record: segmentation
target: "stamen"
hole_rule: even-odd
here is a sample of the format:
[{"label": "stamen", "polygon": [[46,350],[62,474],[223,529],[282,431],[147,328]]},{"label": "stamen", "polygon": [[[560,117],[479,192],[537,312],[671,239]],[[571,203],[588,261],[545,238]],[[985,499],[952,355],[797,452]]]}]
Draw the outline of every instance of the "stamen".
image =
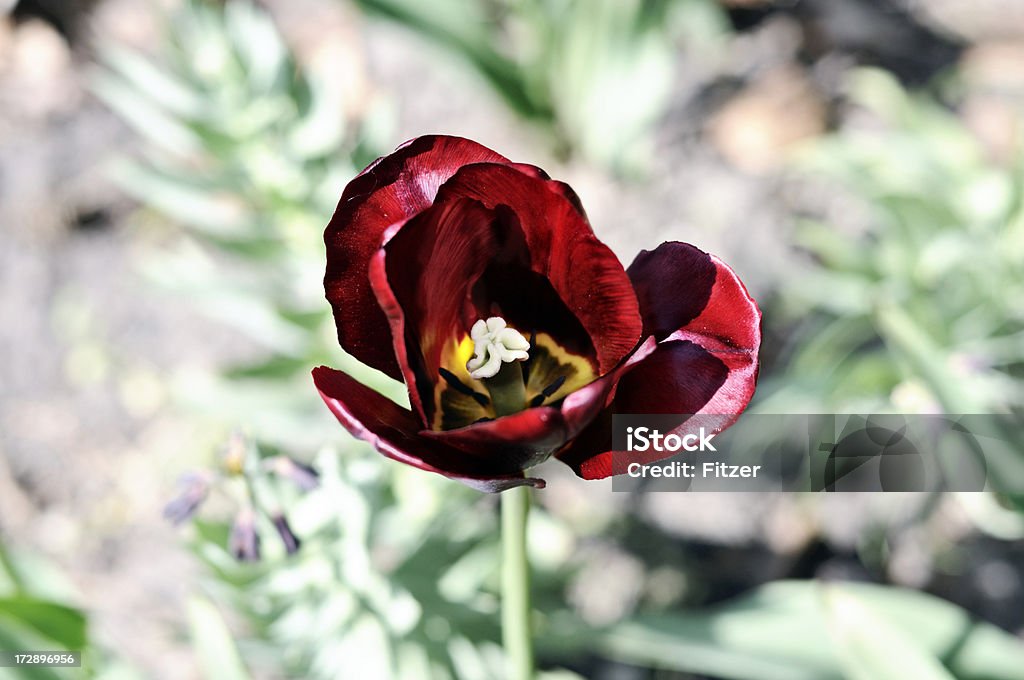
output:
[{"label": "stamen", "polygon": [[474,342],[474,355],[467,363],[467,368],[470,372],[471,377],[477,380],[494,377],[499,371],[503,363],[525,360],[529,358],[528,350],[531,345],[517,330],[508,327],[505,321],[500,317],[491,317],[486,320],[478,320],[471,329],[471,338]]},{"label": "stamen", "polygon": [[542,391],[530,400],[530,407],[536,407],[541,405],[549,397],[556,393],[565,382],[568,376],[562,375],[547,386],[541,390]]},{"label": "stamen", "polygon": [[450,387],[463,394],[471,397],[475,400],[482,406],[487,406],[489,402],[488,397],[478,392],[461,382],[458,377],[443,367],[439,367],[439,372],[440,376],[445,379]]},{"label": "stamen", "polygon": [[548,398],[558,391],[565,382],[568,376],[562,375],[542,390],[541,393]]}]

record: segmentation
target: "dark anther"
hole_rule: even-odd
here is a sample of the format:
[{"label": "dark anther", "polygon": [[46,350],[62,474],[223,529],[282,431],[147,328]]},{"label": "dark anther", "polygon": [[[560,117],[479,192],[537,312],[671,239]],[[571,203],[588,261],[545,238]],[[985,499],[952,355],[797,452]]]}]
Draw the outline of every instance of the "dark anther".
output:
[{"label": "dark anther", "polygon": [[565,382],[567,378],[564,374],[558,378],[542,390],[540,394],[536,395],[530,402],[530,407],[540,406],[545,400],[547,398],[553,395]]},{"label": "dark anther", "polygon": [[559,390],[565,382],[567,378],[565,375],[562,375],[542,390],[541,392],[545,397],[549,397]]},{"label": "dark anther", "polygon": [[487,396],[475,391],[471,388],[460,381],[459,378],[445,368],[441,367],[438,372],[445,380],[450,387],[463,394],[471,397],[475,400],[482,406],[488,406],[489,400]]},{"label": "dark anther", "polygon": [[473,422],[475,423],[472,424],[476,424],[493,421],[495,419],[493,418],[487,417],[483,417]]}]

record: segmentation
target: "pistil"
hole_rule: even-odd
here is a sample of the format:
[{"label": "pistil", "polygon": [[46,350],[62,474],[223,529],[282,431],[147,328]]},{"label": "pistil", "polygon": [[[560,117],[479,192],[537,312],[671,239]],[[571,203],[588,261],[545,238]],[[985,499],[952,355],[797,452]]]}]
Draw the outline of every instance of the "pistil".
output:
[{"label": "pistil", "polygon": [[488,390],[497,417],[523,411],[526,407],[525,383],[521,363],[529,358],[530,343],[516,330],[509,327],[502,317],[491,317],[486,320],[479,320],[473,325],[470,336],[474,343],[474,355],[466,364],[472,378],[482,381]]},{"label": "pistil", "polygon": [[483,380],[489,392],[497,416],[509,415],[524,410],[526,406],[526,396],[522,370],[520,362],[503,363],[498,373],[491,377]]}]

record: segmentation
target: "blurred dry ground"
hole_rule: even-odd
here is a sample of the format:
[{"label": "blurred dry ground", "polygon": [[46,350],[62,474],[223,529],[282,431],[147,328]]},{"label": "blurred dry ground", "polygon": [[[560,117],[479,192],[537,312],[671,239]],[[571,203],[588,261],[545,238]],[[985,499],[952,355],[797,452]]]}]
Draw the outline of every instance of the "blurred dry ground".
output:
[{"label": "blurred dry ground", "polygon": [[[0,18],[0,494],[0,536],[15,547],[39,553],[60,564],[94,618],[95,633],[154,677],[183,678],[194,671],[187,644],[179,636],[181,598],[195,580],[194,567],[159,512],[179,471],[208,460],[210,433],[171,404],[167,385],[182,372],[209,370],[248,348],[238,335],[198,314],[186,301],[161,295],[140,284],[136,263],[161,235],[145,228],[103,174],[104,163],[135,148],[134,136],[88,93],[91,45],[110,38],[142,46],[158,41],[158,20],[134,0],[107,0],[75,17],[54,10],[60,3],[21,3],[19,13]],[[721,53],[685,55],[648,181],[624,184],[580,163],[561,164],[540,149],[536,136],[459,68],[436,68],[449,58],[395,28],[363,23],[351,10],[325,0],[267,0],[301,59],[355,57],[370,81],[396,102],[396,143],[429,131],[470,136],[518,160],[536,163],[575,186],[598,232],[627,263],[638,249],[669,239],[690,239],[732,261],[755,291],[765,288],[785,265],[781,236],[792,211],[814,198],[781,171],[788,151],[833,126],[839,100],[836,74],[858,62],[881,62],[914,83],[957,61],[977,88],[965,110],[965,118],[997,155],[1012,147],[1001,91],[1024,83],[1024,30],[1011,35],[1008,26],[1024,27],[1021,4],[1008,1],[905,3],[918,21],[880,25],[868,2],[813,1],[785,11],[759,1],[728,1],[738,33]],[[970,526],[954,506],[928,527],[914,526],[915,498],[835,499],[814,506],[793,500],[656,494],[641,511],[668,533],[703,546],[752,546],[751,555],[782,555],[782,563],[765,560],[761,581],[788,570],[819,543],[845,556],[826,567],[855,577],[857,537],[873,523],[907,523],[889,577],[916,587],[928,578],[930,543],[958,541]],[[956,584],[970,606],[1007,625],[1022,625],[1010,609],[1021,603],[1021,556],[987,555],[980,543],[976,584]],[[545,500],[562,514],[582,513],[608,498],[605,484],[582,485],[556,473]],[[629,574],[628,558],[598,554],[593,563]],[[716,565],[730,573],[748,570],[735,552]],[[589,612],[594,622],[615,614],[606,610]]]}]

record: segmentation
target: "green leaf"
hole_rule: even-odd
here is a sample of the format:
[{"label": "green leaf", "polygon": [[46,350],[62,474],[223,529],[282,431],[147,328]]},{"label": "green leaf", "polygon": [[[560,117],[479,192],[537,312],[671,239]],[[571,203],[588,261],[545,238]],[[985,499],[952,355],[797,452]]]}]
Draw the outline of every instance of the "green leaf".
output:
[{"label": "green leaf", "polygon": [[92,79],[91,88],[94,93],[138,133],[155,146],[179,156],[187,156],[195,153],[201,149],[200,139],[187,125],[144,97],[129,83],[117,76],[108,72],[95,74]]},{"label": "green leaf", "polygon": [[0,616],[16,622],[58,644],[64,649],[75,651],[83,649],[87,642],[87,625],[85,616],[81,611],[58,603],[22,596],[0,598]]},{"label": "green leaf", "polygon": [[208,184],[199,184],[160,170],[154,167],[129,161],[122,161],[111,166],[111,175],[121,188],[134,197],[174,219],[211,236],[228,237],[240,237],[246,235],[250,222],[246,207],[237,196],[216,189]]},{"label": "green leaf", "polygon": [[6,547],[2,541],[0,541],[0,592],[7,595],[9,591],[21,592],[25,589],[19,568],[15,563]]},{"label": "green leaf", "polygon": [[[846,636],[838,645],[829,632],[829,623],[834,616],[822,596],[823,585],[814,581],[779,581],[713,608],[639,617],[597,632],[556,618],[538,640],[539,645],[560,652],[590,650],[621,661],[736,680],[828,680],[852,677],[886,677],[862,675],[885,662],[875,658],[860,675],[850,676],[850,648],[859,656],[866,647],[877,656],[877,639],[869,643],[850,635],[868,635],[844,629]],[[1024,643],[994,626],[975,621],[961,608],[929,595],[895,587],[846,583],[826,586],[832,598],[842,597],[844,602],[857,601],[858,611],[914,642],[913,659],[906,662],[904,678],[945,678],[941,672],[966,680],[1024,680]],[[922,669],[931,676],[914,673],[913,669]]]},{"label": "green leaf", "polygon": [[530,86],[516,63],[495,51],[492,46],[492,37],[486,26],[486,20],[480,17],[467,17],[466,11],[475,3],[432,2],[428,5],[414,0],[357,0],[357,4],[366,11],[392,20],[411,29],[464,58],[479,72],[514,111],[526,118],[537,120],[550,120],[554,117],[549,102],[541,99],[535,89]]},{"label": "green leaf", "polygon": [[943,661],[956,677],[974,680],[1024,680],[1024,642],[993,625],[975,620],[968,612],[953,604],[930,595],[913,590],[864,584],[842,584],[842,591],[858,598],[874,613],[905,634],[913,637],[918,644]]},{"label": "green leaf", "polygon": [[194,118],[202,112],[204,105],[203,99],[190,85],[184,82],[174,74],[156,66],[149,60],[132,50],[113,44],[104,44],[99,47],[101,61],[118,73],[137,94],[145,97],[151,102],[161,107],[171,115],[184,118]]},{"label": "green leaf", "polygon": [[901,630],[869,608],[854,594],[839,587],[827,587],[823,588],[829,627],[837,644],[839,657],[845,674],[850,680],[904,680],[909,677],[918,680],[955,680],[936,658],[930,654],[909,631]]},{"label": "green leaf", "polygon": [[278,32],[268,15],[249,2],[236,2],[226,4],[224,14],[225,28],[232,39],[233,45],[241,58],[247,76],[254,90],[268,92],[272,90],[288,65],[288,52]]},{"label": "green leaf", "polygon": [[[62,676],[56,669],[39,666],[25,666],[17,669],[3,669],[11,675],[3,675],[4,678],[10,678],[14,680],[61,680]],[[6,650],[29,649],[33,643],[25,637],[15,634],[0,623],[0,649]]]},{"label": "green leaf", "polygon": [[230,631],[217,608],[207,599],[196,596],[188,601],[188,620],[192,639],[204,676],[212,680],[248,680],[249,676]]}]

